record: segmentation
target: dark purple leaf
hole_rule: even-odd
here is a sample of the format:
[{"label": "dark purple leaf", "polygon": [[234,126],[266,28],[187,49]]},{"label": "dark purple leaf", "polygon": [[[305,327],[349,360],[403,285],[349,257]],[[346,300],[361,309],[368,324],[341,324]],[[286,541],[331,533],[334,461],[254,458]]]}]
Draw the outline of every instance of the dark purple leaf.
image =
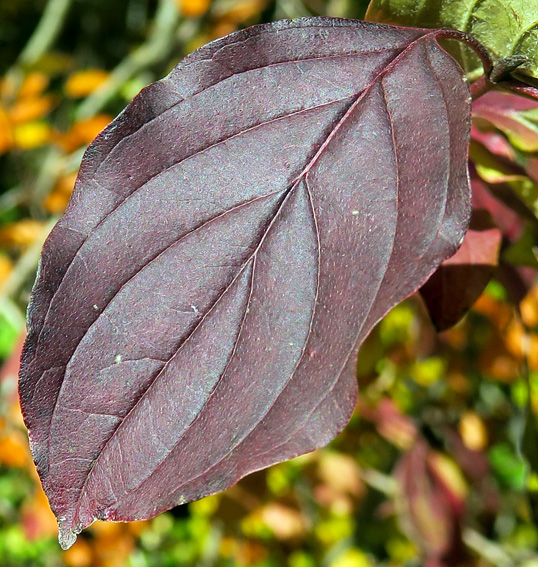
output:
[{"label": "dark purple leaf", "polygon": [[535,269],[523,266],[515,266],[503,261],[501,257],[498,270],[495,277],[506,289],[511,300],[514,305],[519,309],[519,303],[525,298],[537,279],[537,274]]},{"label": "dark purple leaf", "polygon": [[355,359],[358,346],[375,323],[395,304],[416,290],[443,260],[453,254],[464,236],[470,207],[467,155],[470,125],[470,96],[461,69],[436,43],[439,32],[315,18],[254,27],[212,43],[186,58],[167,78],[145,89],[90,147],[84,159],[71,204],[46,243],[29,313],[29,334],[22,361],[20,392],[35,461],[60,527],[62,545],[67,548],[94,519],[128,520],[150,517],[176,505],[226,488],[248,473],[325,445],[346,425],[356,401]]},{"label": "dark purple leaf", "polygon": [[444,261],[420,290],[431,318],[437,330],[443,331],[455,325],[467,312],[481,295],[497,268],[502,237],[500,230],[494,224],[488,211],[484,209],[474,209],[469,229],[461,246],[454,256]]}]

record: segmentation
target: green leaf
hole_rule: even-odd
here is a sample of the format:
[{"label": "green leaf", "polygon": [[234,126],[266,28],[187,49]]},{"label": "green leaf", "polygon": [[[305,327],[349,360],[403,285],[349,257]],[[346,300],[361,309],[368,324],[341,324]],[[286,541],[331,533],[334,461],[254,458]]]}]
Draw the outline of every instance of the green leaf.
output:
[{"label": "green leaf", "polygon": [[23,331],[25,323],[23,316],[17,307],[8,299],[4,297],[0,299],[0,360],[7,358],[13,349],[17,339]]},{"label": "green leaf", "polygon": [[503,260],[515,266],[525,266],[533,268],[538,268],[538,262],[535,251],[536,249],[536,236],[534,228],[527,224],[526,224],[522,233],[518,240],[507,248],[503,253]]},{"label": "green leaf", "polygon": [[[430,28],[448,27],[467,32],[480,41],[491,53],[494,64],[503,67],[502,59],[526,60],[513,75],[522,80],[533,83],[538,77],[538,0],[371,0],[365,19],[372,21]],[[453,46],[452,52],[472,80],[482,73],[482,67],[476,55],[464,45]]]},{"label": "green leaf", "polygon": [[498,481],[506,487],[519,491],[523,491],[525,486],[526,470],[526,462],[518,456],[507,443],[501,443],[492,447],[488,452],[488,458],[494,474]]}]

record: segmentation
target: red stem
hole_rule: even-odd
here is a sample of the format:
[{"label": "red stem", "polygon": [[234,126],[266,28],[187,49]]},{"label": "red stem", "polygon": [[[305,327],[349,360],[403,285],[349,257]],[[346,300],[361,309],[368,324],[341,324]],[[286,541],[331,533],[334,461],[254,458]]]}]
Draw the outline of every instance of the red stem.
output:
[{"label": "red stem", "polygon": [[493,67],[492,59],[488,51],[478,40],[464,32],[451,29],[441,29],[436,33],[436,37],[440,39],[451,39],[463,42],[471,48],[477,54],[481,61],[485,73],[470,86],[471,95],[473,100],[477,99],[493,88],[496,85],[490,81],[489,76]]},{"label": "red stem", "polygon": [[478,56],[481,60],[484,70],[486,76],[488,77],[493,67],[492,59],[489,52],[486,47],[473,37],[466,33],[458,30],[450,29],[439,29],[435,35],[441,39],[445,38],[448,39],[452,39],[460,41],[468,45]]},{"label": "red stem", "polygon": [[470,91],[473,102],[489,91],[496,85],[491,82],[485,74],[478,79],[470,86]]}]

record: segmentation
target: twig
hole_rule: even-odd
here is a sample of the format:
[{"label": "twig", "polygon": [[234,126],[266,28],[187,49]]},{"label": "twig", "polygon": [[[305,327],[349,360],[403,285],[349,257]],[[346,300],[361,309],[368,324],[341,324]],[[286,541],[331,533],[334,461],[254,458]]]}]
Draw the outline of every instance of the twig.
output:
[{"label": "twig", "polygon": [[15,328],[20,332],[24,328],[25,322],[25,318],[19,306],[17,306],[9,297],[3,296],[0,299],[0,312],[6,320],[10,323],[11,327]]},{"label": "twig", "polygon": [[173,0],[160,0],[152,27],[147,40],[136,49],[113,70],[105,83],[88,96],[78,109],[76,116],[77,120],[90,118],[100,111],[112,97],[116,94],[123,84],[139,72],[165,57],[170,51],[174,44],[174,35],[179,19],[179,14],[177,3]]},{"label": "twig", "polygon": [[51,145],[45,151],[41,159],[41,166],[37,175],[28,191],[28,202],[34,212],[42,210],[42,204],[44,199],[52,190],[62,171],[60,164],[61,151],[58,147]]},{"label": "twig", "polygon": [[515,567],[515,563],[511,557],[497,544],[489,540],[473,529],[466,529],[463,533],[463,542],[473,551],[496,567]]},{"label": "twig", "polygon": [[368,485],[388,497],[394,497],[398,490],[398,483],[393,477],[384,474],[374,469],[363,469],[361,472],[361,479]]},{"label": "twig", "polygon": [[20,184],[7,190],[2,194],[0,196],[0,210],[6,210],[17,206],[24,202],[25,197],[21,189]]},{"label": "twig", "polygon": [[10,102],[14,100],[22,84],[24,78],[25,70],[35,64],[50,48],[56,40],[60,32],[65,21],[66,16],[72,0],[49,0],[37,26],[17,60],[8,70],[5,75],[5,83],[7,88],[3,89],[2,96]]},{"label": "twig", "polygon": [[72,0],[49,0],[38,25],[22,52],[20,54],[17,63],[18,66],[25,67],[32,65],[39,60],[44,53],[46,53],[55,41],[62,27]]}]

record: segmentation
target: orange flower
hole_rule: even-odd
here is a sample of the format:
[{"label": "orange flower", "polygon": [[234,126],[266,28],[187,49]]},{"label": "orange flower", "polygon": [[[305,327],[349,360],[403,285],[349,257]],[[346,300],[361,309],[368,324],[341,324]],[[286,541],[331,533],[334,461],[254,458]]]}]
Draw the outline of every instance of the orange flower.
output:
[{"label": "orange flower", "polygon": [[75,122],[71,128],[67,133],[56,133],[55,137],[55,141],[65,152],[71,152],[80,147],[88,144],[112,121],[112,116],[104,114],[99,114],[91,118]]},{"label": "orange flower", "polygon": [[61,214],[65,210],[73,189],[77,175],[76,173],[71,173],[66,175],[65,175],[60,178],[51,192],[45,199],[43,204],[46,210],[54,214]]},{"label": "orange flower", "polygon": [[4,153],[12,147],[14,141],[14,137],[10,120],[8,115],[5,109],[0,105],[0,154]]},{"label": "orange flower", "polygon": [[65,93],[72,98],[80,98],[88,96],[108,79],[109,73],[100,69],[89,69],[85,70],[81,70],[74,73],[69,77],[65,85]]},{"label": "orange flower", "polygon": [[9,276],[13,267],[13,263],[9,257],[3,254],[0,254],[0,289]]},{"label": "orange flower", "polygon": [[14,103],[9,112],[9,118],[13,124],[21,124],[39,119],[47,115],[55,104],[55,98],[51,95],[43,95],[41,96],[36,96],[21,98]]},{"label": "orange flower", "polygon": [[28,450],[27,441],[22,431],[16,430],[9,430],[4,433],[0,433],[0,463],[9,467],[25,468],[32,462]]},{"label": "orange flower", "polygon": [[42,223],[29,219],[25,219],[5,226],[0,229],[0,246],[9,247],[16,247],[23,248],[29,245],[42,235],[43,229]]},{"label": "orange flower", "polygon": [[93,555],[91,546],[83,537],[79,537],[73,546],[63,554],[62,558],[64,563],[69,567],[90,567],[93,563]]},{"label": "orange flower", "polygon": [[208,9],[210,5],[210,0],[176,0],[179,8],[182,14],[187,17],[198,17],[204,14]]},{"label": "orange flower", "polygon": [[49,85],[49,78],[44,73],[35,71],[37,72],[31,72],[25,77],[21,86],[18,92],[18,98],[34,97],[42,93]]}]

